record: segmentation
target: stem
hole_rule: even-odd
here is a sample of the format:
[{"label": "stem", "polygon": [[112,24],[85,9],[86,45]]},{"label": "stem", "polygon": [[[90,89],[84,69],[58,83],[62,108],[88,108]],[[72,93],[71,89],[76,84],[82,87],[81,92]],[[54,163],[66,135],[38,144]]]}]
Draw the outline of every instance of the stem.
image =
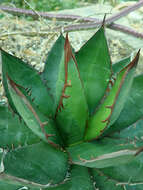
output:
[{"label": "stem", "polygon": [[46,36],[50,35],[51,36],[53,34],[57,34],[53,32],[40,32],[34,31],[36,32],[31,31],[33,32],[17,32],[5,33],[0,35],[0,39],[4,37],[11,36],[19,35],[28,36],[35,37],[36,35],[43,36],[43,37]]},{"label": "stem", "polygon": [[125,26],[113,23],[114,24],[109,25],[109,28],[112,29],[120,31],[134,36],[138,38],[143,38],[143,33],[139,32],[137,32],[137,31],[132,29],[132,28]]},{"label": "stem", "polygon": [[[58,20],[67,21],[90,22],[81,24],[71,25],[62,28],[64,32],[68,32],[80,30],[84,30],[93,29],[101,25],[103,21],[96,18],[83,17],[75,15],[58,14],[54,14],[43,12],[35,12],[31,10],[29,10],[17,8],[8,7],[4,6],[0,6],[0,9],[7,12],[18,15],[24,15],[31,16],[35,18],[39,18],[39,16],[46,18],[51,20],[51,19],[55,18]],[[115,30],[118,30],[125,33],[132,35],[136,37],[143,38],[143,33],[138,32],[128,27],[121,25],[112,23],[115,21],[135,10],[143,6],[143,0],[140,0],[140,1],[131,6],[124,9],[118,13],[106,19],[105,24],[108,27]],[[54,29],[60,29],[63,27],[59,27],[57,28]]]},{"label": "stem", "polygon": [[[51,19],[56,18],[58,20],[67,21],[71,21],[78,20],[84,22],[96,22],[99,20],[95,18],[84,17],[75,15],[58,14],[54,14],[45,12],[40,12],[36,11],[36,12],[32,10],[28,10],[19,8],[8,7],[4,6],[0,6],[0,9],[7,12],[18,15],[24,15],[31,16],[35,18],[39,17],[40,16],[44,18]],[[106,24],[109,24],[119,19],[124,16],[125,16],[131,12],[132,12],[137,9],[143,6],[143,0],[140,0],[140,1],[131,6],[128,7],[119,12],[112,16],[108,19],[106,20]],[[101,25],[102,22],[103,21],[99,21]]]}]

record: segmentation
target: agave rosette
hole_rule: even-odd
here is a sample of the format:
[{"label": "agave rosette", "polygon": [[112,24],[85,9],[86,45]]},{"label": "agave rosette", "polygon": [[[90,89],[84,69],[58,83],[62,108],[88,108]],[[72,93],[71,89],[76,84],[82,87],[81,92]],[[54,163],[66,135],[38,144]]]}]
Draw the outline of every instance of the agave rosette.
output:
[{"label": "agave rosette", "polygon": [[142,138],[143,132],[142,128],[143,122],[143,75],[135,76],[135,72],[139,57],[139,51],[132,61],[130,56],[112,65],[110,58],[107,41],[105,35],[104,26],[101,27],[81,48],[78,52],[74,52],[67,35],[64,39],[63,35],[60,35],[48,55],[43,72],[40,74],[33,68],[20,59],[9,54],[1,49],[3,85],[8,102],[9,108],[5,105],[0,104],[0,146],[3,150],[0,155],[1,161],[0,188],[4,190],[7,189],[11,190],[20,188],[25,186],[32,190],[44,189],[51,190],[76,190],[85,189],[92,190],[96,187],[102,190],[115,189],[120,190],[127,189],[131,190],[134,189],[139,190],[143,188],[143,145]]}]

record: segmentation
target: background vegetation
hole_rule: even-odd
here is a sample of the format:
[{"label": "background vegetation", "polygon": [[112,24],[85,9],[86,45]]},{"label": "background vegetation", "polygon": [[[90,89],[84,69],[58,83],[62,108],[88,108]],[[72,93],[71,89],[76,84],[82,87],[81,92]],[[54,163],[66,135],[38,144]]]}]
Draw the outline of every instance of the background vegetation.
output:
[{"label": "background vegetation", "polygon": [[[44,11],[60,10],[65,9],[71,8],[80,7],[81,3],[103,3],[107,2],[112,4],[113,5],[117,4],[124,1],[125,2],[129,0],[50,0],[46,1],[48,0],[27,0],[27,1],[35,10]],[[0,0],[0,3],[11,3],[15,5],[16,7],[25,8],[29,8],[29,7],[25,2],[24,0]],[[137,0],[130,0],[131,1],[139,1]]]}]

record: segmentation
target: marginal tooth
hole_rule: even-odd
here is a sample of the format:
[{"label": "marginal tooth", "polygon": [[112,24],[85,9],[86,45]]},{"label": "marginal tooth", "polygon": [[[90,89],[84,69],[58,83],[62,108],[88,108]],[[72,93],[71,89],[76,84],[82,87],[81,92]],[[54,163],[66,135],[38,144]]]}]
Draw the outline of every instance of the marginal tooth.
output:
[{"label": "marginal tooth", "polygon": [[32,95],[32,91],[29,91],[28,94],[30,97]]},{"label": "marginal tooth", "polygon": [[62,97],[65,98],[69,98],[71,96],[63,94],[62,93]]},{"label": "marginal tooth", "polygon": [[102,120],[103,123],[109,121],[110,116],[109,114],[109,118],[108,116],[105,120]]},{"label": "marginal tooth", "polygon": [[10,145],[12,146],[12,150],[14,150],[14,144]]},{"label": "marginal tooth", "polygon": [[44,121],[46,122],[41,123],[42,128],[43,127],[47,125],[48,123],[48,121]]},{"label": "marginal tooth", "polygon": [[66,87],[71,87],[72,85],[71,84],[71,80],[69,80],[69,81],[66,85]]},{"label": "marginal tooth", "polygon": [[18,115],[20,123],[22,123],[22,119],[20,115]]},{"label": "marginal tooth", "polygon": [[108,85],[106,92],[108,92],[109,94],[110,90],[109,86]]},{"label": "marginal tooth", "polygon": [[56,135],[52,134],[45,134],[46,138],[48,138]]},{"label": "marginal tooth", "polygon": [[36,98],[32,98],[32,103],[35,99]]},{"label": "marginal tooth", "polygon": [[112,87],[114,84],[115,83],[111,80],[109,80],[109,82],[111,85]]},{"label": "marginal tooth", "polygon": [[107,108],[112,109],[114,107],[112,106],[104,106]]}]

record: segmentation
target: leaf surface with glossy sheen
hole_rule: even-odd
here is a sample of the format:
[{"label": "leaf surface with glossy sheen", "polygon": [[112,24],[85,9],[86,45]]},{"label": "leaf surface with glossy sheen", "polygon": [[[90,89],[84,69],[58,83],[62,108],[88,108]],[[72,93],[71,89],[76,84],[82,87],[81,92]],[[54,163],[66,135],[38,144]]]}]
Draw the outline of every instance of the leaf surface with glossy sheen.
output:
[{"label": "leaf surface with glossy sheen", "polygon": [[79,73],[77,64],[73,54],[72,51],[71,47],[69,43],[68,36],[66,36],[66,38],[64,48],[64,67],[63,72],[65,77],[60,79],[62,80],[64,84],[60,95],[60,99],[57,108],[56,116],[56,121],[58,124],[62,135],[65,142],[65,144],[70,144],[75,143],[83,139],[86,123],[88,116],[88,109],[86,101],[84,94],[84,92]]},{"label": "leaf surface with glossy sheen", "polygon": [[54,123],[51,119],[49,119],[38,110],[32,103],[28,97],[27,95],[26,97],[25,91],[15,83],[8,77],[8,83],[9,87],[8,88],[14,104],[20,115],[23,119],[27,125],[32,131],[35,134],[41,139],[44,141],[52,144],[53,143],[59,144],[61,143],[59,135]]},{"label": "leaf surface with glossy sheen", "polygon": [[132,84],[135,69],[138,62],[139,56],[139,51],[138,53],[131,63],[123,69],[118,73],[116,78],[112,85],[112,81],[111,83],[111,90],[108,86],[109,90],[109,91],[106,95],[105,99],[99,108],[95,113],[89,120],[88,125],[85,136],[85,141],[95,139],[99,137],[104,134],[104,131],[106,134],[106,130],[116,121],[119,116],[119,115],[122,110]]},{"label": "leaf surface with glossy sheen", "polygon": [[41,184],[46,184],[50,183],[52,184],[59,183],[63,181],[66,175],[68,167],[67,154],[63,152],[52,147],[46,143],[41,142],[39,143],[19,148],[12,150],[5,155],[4,162],[4,168],[5,168],[4,172],[7,174],[21,178]]},{"label": "leaf surface with glossy sheen", "polygon": [[92,171],[95,178],[96,183],[96,187],[104,190],[109,190],[111,189],[116,190],[120,189],[122,190],[126,189],[131,190],[141,190],[143,187],[143,154],[141,154],[135,159],[125,164],[119,165],[116,167],[110,167],[102,169],[93,169]]},{"label": "leaf surface with glossy sheen", "polygon": [[3,82],[6,94],[7,98],[8,96],[9,103],[13,110],[15,111],[15,108],[10,96],[8,89],[7,78],[6,74],[7,75],[16,83],[21,86],[25,88],[25,89],[29,89],[29,93],[31,93],[31,99],[34,99],[34,102],[36,106],[38,106],[41,111],[45,114],[49,116],[52,116],[53,112],[53,104],[51,96],[50,96],[46,86],[43,83],[38,72],[29,65],[24,62],[20,59],[5,52],[6,51],[1,50],[2,64],[2,68]]},{"label": "leaf surface with glossy sheen", "polygon": [[73,164],[81,165],[86,167],[97,168],[103,168],[111,166],[117,166],[120,164],[126,163],[134,158],[136,153],[140,150],[140,145],[138,145],[138,148],[133,146],[131,143],[127,143],[127,140],[125,139],[116,139],[104,138],[104,139],[92,142],[83,143],[75,145],[72,146],[67,149],[69,153],[70,158]]},{"label": "leaf surface with glossy sheen", "polygon": [[5,148],[9,148],[27,145],[27,144],[31,144],[37,142],[41,141],[40,140],[37,136],[38,135],[34,135],[34,133],[26,126],[22,120],[21,118],[21,122],[17,115],[13,115],[9,110],[7,106],[0,106],[0,147]]},{"label": "leaf surface with glossy sheen", "polygon": [[108,49],[108,47],[105,35],[104,27],[102,26],[94,35],[91,39],[88,40],[85,44],[76,54],[77,63],[79,67],[79,70],[84,87],[86,97],[90,113],[92,115],[95,110],[95,109],[99,104],[104,95],[109,82],[109,80],[111,76],[111,64],[110,57]]},{"label": "leaf surface with glossy sheen", "polygon": [[115,122],[111,128],[109,128],[108,133],[109,134],[114,133],[112,132],[120,131],[125,128],[129,126],[139,120],[139,119],[143,118],[143,83],[143,75],[139,75],[134,78],[133,83],[126,101],[123,109],[120,114],[118,118]]}]

